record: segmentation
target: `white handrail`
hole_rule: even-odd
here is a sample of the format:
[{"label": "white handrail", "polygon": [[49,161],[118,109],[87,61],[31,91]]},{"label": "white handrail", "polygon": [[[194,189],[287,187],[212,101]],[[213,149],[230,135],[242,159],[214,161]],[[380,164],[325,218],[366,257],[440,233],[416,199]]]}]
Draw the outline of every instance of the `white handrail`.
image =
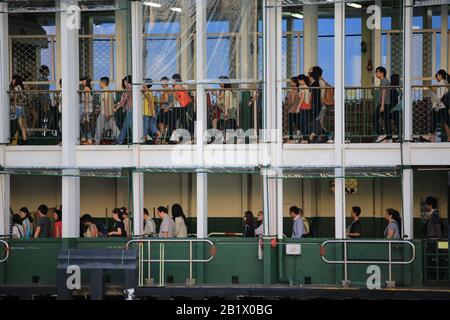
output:
[{"label": "white handrail", "polygon": [[[193,263],[208,263],[214,259],[216,252],[216,247],[212,241],[205,239],[172,239],[150,238],[143,238],[141,239],[134,239],[127,242],[126,246],[127,250],[133,243],[137,243],[139,247],[138,256],[139,261],[138,280],[139,286],[143,286],[144,282],[144,263],[147,263],[148,270],[147,271],[148,279],[150,279],[150,267],[152,262],[157,262],[160,266],[159,274],[160,278],[160,286],[164,286],[165,263],[189,263],[189,279],[192,279],[193,271]],[[165,250],[165,243],[189,243],[189,259],[166,259]],[[211,256],[207,259],[193,259],[193,242],[202,243],[208,243],[211,247]],[[160,243],[160,254],[159,259],[151,259],[150,251],[151,243]],[[148,254],[148,258],[144,260],[144,244],[147,244]]]},{"label": "white handrail", "polygon": [[[348,265],[353,264],[387,264],[389,268],[389,282],[392,282],[392,265],[406,265],[410,264],[415,260],[416,254],[416,250],[415,246],[412,242],[404,240],[353,240],[345,239],[341,240],[337,239],[338,240],[328,240],[322,243],[320,249],[320,254],[322,259],[325,263],[332,264],[344,264],[344,282],[347,283],[348,281]],[[375,244],[388,244],[388,260],[348,260],[348,244]],[[406,261],[392,261],[392,244],[396,244],[409,245],[412,249],[412,256],[410,260]],[[329,260],[325,258],[325,247],[329,244],[338,244],[340,243],[344,244],[344,260]]]}]

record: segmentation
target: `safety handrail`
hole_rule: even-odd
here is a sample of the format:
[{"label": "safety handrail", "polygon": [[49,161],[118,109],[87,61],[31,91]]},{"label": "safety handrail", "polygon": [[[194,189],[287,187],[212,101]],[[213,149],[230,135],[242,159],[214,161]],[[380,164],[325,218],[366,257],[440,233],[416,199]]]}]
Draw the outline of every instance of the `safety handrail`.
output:
[{"label": "safety handrail", "polygon": [[243,236],[243,233],[231,232],[212,232],[208,234],[208,237],[217,236],[233,237],[234,236]]},{"label": "safety handrail", "polygon": [[[156,262],[160,264],[160,286],[163,286],[163,281],[165,266],[166,263],[189,263],[189,280],[192,280],[193,270],[193,263],[208,263],[212,261],[216,254],[216,247],[212,241],[205,239],[172,239],[150,238],[146,238],[144,239],[134,239],[127,242],[126,249],[135,242],[139,245],[138,258],[139,256],[139,286],[143,286],[143,280],[144,263],[147,263],[148,268],[147,273],[150,280],[150,266],[152,262]],[[189,259],[165,259],[165,243],[189,243]],[[205,243],[210,245],[210,257],[207,259],[193,259],[193,242],[200,243]],[[159,259],[151,259],[151,243],[160,243],[160,254]],[[144,244],[147,244],[147,251],[148,259],[144,259]]]},{"label": "safety handrail", "polygon": [[[415,260],[416,254],[416,250],[415,246],[412,242],[405,240],[361,240],[338,239],[334,240],[328,240],[322,243],[320,247],[320,254],[322,259],[325,263],[332,264],[344,264],[344,285],[347,285],[349,283],[348,278],[348,265],[353,264],[387,264],[389,269],[389,283],[393,284],[392,279],[392,265],[406,265],[410,264]],[[382,244],[388,244],[388,260],[348,260],[348,243],[353,244],[371,244],[375,243]],[[392,244],[396,244],[409,245],[412,250],[412,256],[410,260],[406,261],[392,261]],[[326,249],[325,249],[328,244],[338,244],[340,243],[344,244],[344,260],[329,260],[325,258]]]},{"label": "safety handrail", "polygon": [[0,240],[0,243],[3,244],[4,248],[3,253],[4,251],[4,257],[0,259],[0,263],[6,262],[8,260],[10,252],[10,248],[9,244],[5,241],[4,240]]}]

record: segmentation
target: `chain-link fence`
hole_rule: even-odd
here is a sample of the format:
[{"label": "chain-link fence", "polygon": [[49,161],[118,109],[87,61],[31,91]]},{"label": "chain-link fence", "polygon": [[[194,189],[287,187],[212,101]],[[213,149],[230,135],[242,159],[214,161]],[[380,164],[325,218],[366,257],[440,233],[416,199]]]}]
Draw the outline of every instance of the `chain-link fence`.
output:
[{"label": "chain-link fence", "polygon": [[[440,66],[440,56],[438,52],[440,49],[440,39],[441,35],[439,29],[416,29],[413,32],[412,42],[413,41],[412,47],[415,49],[412,52],[412,67],[413,81],[418,84],[422,84],[422,81],[430,81],[434,80],[434,73]],[[386,59],[386,67],[390,75],[391,74],[403,74],[403,58],[402,54],[403,50],[403,34],[401,30],[389,30],[383,32],[383,55]]]},{"label": "chain-link fence", "polygon": [[19,75],[27,82],[31,84],[55,84],[56,58],[56,36],[30,36],[9,36],[10,46],[9,58],[10,64],[10,79],[14,75]]},{"label": "chain-link fence", "polygon": [[116,61],[115,56],[115,48],[116,44],[114,35],[80,35],[79,41],[80,77],[87,76],[93,79],[95,84],[102,77],[108,77],[111,83],[115,81],[115,65]]}]

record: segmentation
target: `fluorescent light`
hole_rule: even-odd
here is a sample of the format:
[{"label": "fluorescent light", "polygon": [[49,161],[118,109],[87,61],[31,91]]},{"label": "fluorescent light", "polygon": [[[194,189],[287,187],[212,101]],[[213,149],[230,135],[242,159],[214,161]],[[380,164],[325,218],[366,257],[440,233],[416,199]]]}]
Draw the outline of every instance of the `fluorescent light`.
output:
[{"label": "fluorescent light", "polygon": [[145,1],[147,2],[143,2],[144,5],[157,8],[161,8],[161,4],[149,1]]},{"label": "fluorescent light", "polygon": [[347,6],[352,7],[358,9],[362,8],[362,5],[357,3],[349,2],[351,3],[347,3],[346,2]]},{"label": "fluorescent light", "polygon": [[302,19],[304,18],[303,14],[299,13],[290,13],[291,16],[295,18]]},{"label": "fluorescent light", "polygon": [[177,12],[182,12],[182,9],[178,7],[172,7],[171,10]]}]

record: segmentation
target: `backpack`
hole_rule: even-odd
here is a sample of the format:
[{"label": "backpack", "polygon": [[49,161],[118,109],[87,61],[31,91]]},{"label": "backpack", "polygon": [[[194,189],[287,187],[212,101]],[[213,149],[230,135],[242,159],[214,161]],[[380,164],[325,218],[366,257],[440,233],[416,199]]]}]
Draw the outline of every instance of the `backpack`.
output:
[{"label": "backpack", "polygon": [[324,96],[322,100],[322,103],[326,106],[334,106],[335,104],[334,96],[335,92],[335,89],[332,87],[326,82],[325,83],[326,87],[325,88]]}]

